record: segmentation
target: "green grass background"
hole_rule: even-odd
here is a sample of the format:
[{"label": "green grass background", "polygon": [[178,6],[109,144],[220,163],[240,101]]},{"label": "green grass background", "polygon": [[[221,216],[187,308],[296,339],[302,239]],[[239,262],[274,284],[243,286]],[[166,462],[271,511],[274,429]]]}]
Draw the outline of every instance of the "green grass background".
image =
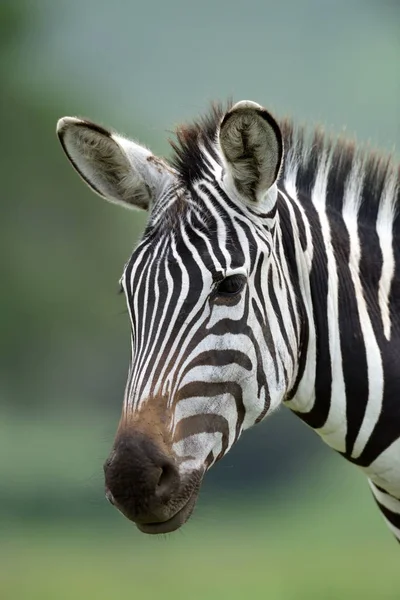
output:
[{"label": "green grass background", "polygon": [[345,126],[349,135],[384,148],[400,147],[399,110],[399,2],[293,0],[254,2],[149,2],[81,0],[2,0],[0,7],[0,68],[2,92],[0,151],[2,173],[0,236],[2,263],[0,307],[0,600],[259,599],[400,600],[399,548],[379,514],[362,474],[313,439],[312,433],[274,415],[264,430],[254,428],[207,477],[194,517],[182,530],[163,538],[145,537],[104,501],[101,465],[109,453],[120,414],[129,356],[129,326],[123,299],[117,294],[119,274],[145,224],[143,215],[121,211],[93,196],[65,161],[55,134],[56,119],[64,115],[82,115],[134,137],[160,155],[170,152],[166,141],[176,124],[199,116],[212,100],[251,98],[281,116],[290,113],[297,122],[321,123],[339,133]]},{"label": "green grass background", "polygon": [[2,567],[0,582],[0,597],[5,600],[63,600],[131,598],[212,599],[268,598],[282,600],[319,598],[324,599],[397,600],[400,596],[400,577],[397,554],[394,550],[392,540],[384,539],[372,544],[366,536],[345,534],[335,519],[328,523],[329,515],[320,515],[312,520],[299,518],[300,522],[289,516],[284,527],[274,527],[272,519],[263,518],[260,513],[251,517],[248,523],[211,525],[198,523],[188,526],[186,531],[164,539],[146,539],[138,535],[128,523],[111,527],[78,525],[34,528],[26,527],[3,536],[0,546]]},{"label": "green grass background", "polygon": [[[53,600],[176,599],[219,599],[266,598],[276,600],[326,599],[331,600],[398,600],[400,596],[400,576],[398,548],[375,506],[363,477],[354,476],[354,470],[341,468],[342,463],[333,461],[326,476],[320,473],[309,479],[306,493],[293,493],[289,487],[270,498],[266,489],[257,505],[243,498],[213,498],[206,489],[190,522],[173,534],[160,537],[145,536],[113,509],[104,505],[106,518],[77,518],[30,520],[2,519],[0,547],[0,599],[5,600]],[[93,504],[93,513],[100,509]]]}]

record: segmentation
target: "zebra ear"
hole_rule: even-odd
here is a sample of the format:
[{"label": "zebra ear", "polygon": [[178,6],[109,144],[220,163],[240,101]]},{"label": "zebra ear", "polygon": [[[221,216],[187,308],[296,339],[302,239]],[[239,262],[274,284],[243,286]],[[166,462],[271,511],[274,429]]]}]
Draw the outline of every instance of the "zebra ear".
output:
[{"label": "zebra ear", "polygon": [[62,146],[68,158],[75,169],[92,190],[109,201],[120,204],[130,208],[148,209],[151,202],[170,181],[174,176],[172,170],[160,159],[154,157],[150,151],[132,141],[111,132],[89,121],[71,117],[64,117],[57,122],[57,133]]},{"label": "zebra ear", "polygon": [[230,111],[225,114],[220,127],[219,136],[219,143],[225,168],[228,174],[228,183],[234,186],[239,194],[247,199],[258,203],[262,201],[266,193],[277,180],[283,157],[283,144],[281,131],[275,119],[264,109],[259,105],[250,101],[243,101],[234,105]]}]

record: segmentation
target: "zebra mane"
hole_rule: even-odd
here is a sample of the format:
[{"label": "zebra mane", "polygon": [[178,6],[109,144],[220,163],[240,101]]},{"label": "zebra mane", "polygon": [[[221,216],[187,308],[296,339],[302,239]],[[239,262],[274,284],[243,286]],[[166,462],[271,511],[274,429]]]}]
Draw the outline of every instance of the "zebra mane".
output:
[{"label": "zebra mane", "polygon": [[[375,220],[381,199],[388,192],[396,208],[400,203],[400,166],[390,153],[374,150],[365,145],[357,145],[353,139],[326,133],[321,126],[312,127],[295,124],[291,118],[277,119],[283,136],[285,155],[278,184],[283,184],[287,178],[294,175],[296,187],[300,194],[310,195],[317,177],[321,170],[327,170],[327,204],[341,211],[344,188],[350,178],[362,176],[362,193],[360,205],[360,219]],[[206,168],[203,152],[203,147],[218,161],[218,157],[215,148],[215,141],[220,123],[225,113],[233,105],[230,100],[227,104],[213,103],[210,112],[193,123],[178,126],[176,133],[176,141],[169,141],[175,153],[171,161],[183,186],[190,188],[193,182],[201,178]]]},{"label": "zebra mane", "polygon": [[400,203],[400,167],[392,155],[384,151],[373,149],[364,144],[357,145],[354,139],[327,133],[319,126],[312,128],[297,125],[290,119],[286,118],[279,121],[284,140],[285,154],[284,162],[279,182],[285,184],[286,180],[293,178],[299,193],[310,196],[318,176],[324,171],[326,175],[326,204],[328,208],[342,210],[345,187],[351,184],[356,185],[360,192],[359,198],[355,201],[358,205],[358,215],[360,220],[366,222],[375,222],[382,198],[390,195],[390,203],[395,209]]},{"label": "zebra mane", "polygon": [[168,140],[175,153],[171,160],[172,164],[177,171],[181,182],[186,187],[190,187],[192,183],[201,177],[203,173],[204,159],[202,148],[205,148],[218,161],[215,149],[215,142],[218,129],[224,115],[232,106],[234,102],[230,101],[225,105],[221,103],[212,103],[209,113],[204,115],[197,120],[189,124],[182,124],[178,126],[175,132],[177,140]]}]

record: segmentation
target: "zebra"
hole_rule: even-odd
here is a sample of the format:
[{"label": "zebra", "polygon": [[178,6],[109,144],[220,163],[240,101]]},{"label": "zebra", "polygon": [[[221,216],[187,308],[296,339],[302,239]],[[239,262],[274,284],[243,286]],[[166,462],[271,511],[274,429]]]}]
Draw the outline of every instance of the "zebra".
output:
[{"label": "zebra", "polygon": [[106,498],[144,534],[170,533],[183,525],[193,512],[205,472],[228,452],[244,430],[258,423],[283,404],[289,408],[337,452],[364,471],[377,504],[389,528],[400,542],[400,366],[400,271],[399,168],[394,157],[358,147],[352,141],[325,133],[322,129],[296,125],[292,119],[276,119],[260,105],[248,100],[225,106],[215,104],[203,118],[177,128],[170,159],[155,157],[149,149],[115,132],[83,119],[68,116],[58,120],[57,135],[71,164],[92,190],[113,203],[149,212],[144,234],[126,264],[119,284],[126,300],[131,326],[131,357],[121,416],[112,450],[104,465]]}]

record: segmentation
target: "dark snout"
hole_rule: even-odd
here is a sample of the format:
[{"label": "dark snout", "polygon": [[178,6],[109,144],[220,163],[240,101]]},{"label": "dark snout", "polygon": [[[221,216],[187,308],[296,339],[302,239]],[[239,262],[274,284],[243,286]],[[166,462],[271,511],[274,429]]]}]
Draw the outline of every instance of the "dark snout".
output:
[{"label": "dark snout", "polygon": [[106,495],[110,502],[116,506],[128,519],[135,522],[139,529],[147,533],[163,533],[175,530],[189,518],[198,493],[194,494],[194,486],[185,485],[186,493],[182,493],[182,482],[175,460],[169,456],[161,449],[144,433],[125,434],[116,441],[113,451],[104,466]]}]

